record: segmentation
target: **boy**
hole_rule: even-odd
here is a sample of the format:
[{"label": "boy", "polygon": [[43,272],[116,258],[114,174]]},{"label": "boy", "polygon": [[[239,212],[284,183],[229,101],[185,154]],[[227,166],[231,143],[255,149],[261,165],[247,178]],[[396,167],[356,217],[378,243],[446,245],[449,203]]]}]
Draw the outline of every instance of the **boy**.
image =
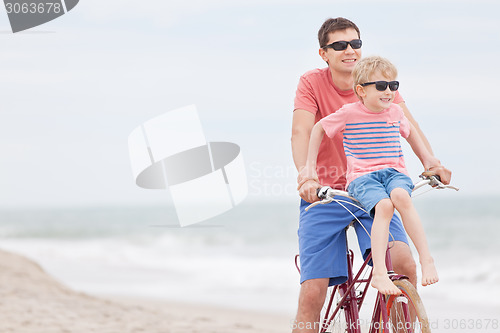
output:
[{"label": "boy", "polygon": [[401,215],[405,229],[417,248],[422,269],[422,285],[428,285],[438,281],[437,272],[430,254],[421,222],[411,200],[412,182],[405,167],[399,139],[399,133],[407,140],[426,170],[439,165],[440,161],[429,153],[417,131],[404,115],[401,107],[393,103],[399,84],[396,80],[397,70],[387,59],[379,57],[369,57],[359,61],[353,69],[354,89],[360,101],[346,105],[336,112],[322,119],[312,128],[306,165],[301,174],[307,179],[317,180],[316,163],[319,149],[324,133],[332,139],[339,132],[343,133],[344,150],[347,158],[347,189],[374,217],[371,235],[373,270],[372,286],[384,294],[399,294],[399,290],[388,277],[385,262],[385,254],[388,238],[389,226],[395,207]]}]

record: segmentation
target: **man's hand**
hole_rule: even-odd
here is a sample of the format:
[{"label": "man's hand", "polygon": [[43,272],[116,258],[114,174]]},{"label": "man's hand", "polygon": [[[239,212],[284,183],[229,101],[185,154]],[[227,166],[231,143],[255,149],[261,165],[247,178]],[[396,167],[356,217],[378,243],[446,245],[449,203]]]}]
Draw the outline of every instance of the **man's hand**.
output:
[{"label": "man's hand", "polygon": [[301,169],[297,177],[297,184],[298,182],[297,191],[298,189],[299,191],[303,184],[310,180],[317,182],[319,182],[319,179],[316,172],[315,167],[311,167],[306,165],[306,166]]},{"label": "man's hand", "polygon": [[315,180],[309,179],[302,183],[303,184],[298,187],[300,197],[306,201],[310,203],[312,203],[320,200],[317,195],[317,189],[322,187],[323,186],[319,184],[319,182]]}]

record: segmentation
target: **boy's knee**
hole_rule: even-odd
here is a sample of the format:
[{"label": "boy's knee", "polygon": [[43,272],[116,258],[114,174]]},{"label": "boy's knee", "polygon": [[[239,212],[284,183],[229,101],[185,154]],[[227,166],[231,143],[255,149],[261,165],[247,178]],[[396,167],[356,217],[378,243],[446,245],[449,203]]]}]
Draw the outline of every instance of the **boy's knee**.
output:
[{"label": "boy's knee", "polygon": [[405,189],[401,188],[395,188],[395,189],[391,191],[390,196],[391,200],[396,208],[399,206],[402,206],[411,205],[411,198],[409,194]]},{"label": "boy's knee", "polygon": [[375,208],[375,212],[376,214],[391,215],[391,217],[394,211],[394,206],[391,200],[389,199],[382,199],[376,204]]}]

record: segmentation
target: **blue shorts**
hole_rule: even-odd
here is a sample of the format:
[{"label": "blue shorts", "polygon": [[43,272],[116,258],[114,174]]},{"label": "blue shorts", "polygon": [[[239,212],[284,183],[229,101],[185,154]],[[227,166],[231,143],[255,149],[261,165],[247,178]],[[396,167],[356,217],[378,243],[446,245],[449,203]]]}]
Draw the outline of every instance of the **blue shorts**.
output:
[{"label": "blue shorts", "polygon": [[348,189],[349,195],[357,199],[362,204],[372,217],[374,216],[374,208],[379,201],[386,198],[390,198],[390,193],[396,188],[401,188],[407,191],[411,197],[414,186],[410,177],[392,168],[387,168],[366,174],[354,180],[349,184]]},{"label": "blue shorts", "polygon": [[[346,237],[345,229],[354,219],[353,215],[335,201],[329,204],[319,205],[306,212],[305,208],[310,204],[301,199],[300,210],[300,219],[298,232],[301,275],[300,283],[310,279],[323,278],[330,278],[329,285],[341,284],[347,280]],[[370,233],[373,221],[371,217],[362,210],[352,205],[343,203],[360,221],[362,225],[355,221],[354,226],[363,258],[368,256],[371,245],[370,238],[362,227],[364,226]],[[388,241],[396,240],[408,243],[405,231],[400,219],[394,214],[390,224],[390,233]]]}]

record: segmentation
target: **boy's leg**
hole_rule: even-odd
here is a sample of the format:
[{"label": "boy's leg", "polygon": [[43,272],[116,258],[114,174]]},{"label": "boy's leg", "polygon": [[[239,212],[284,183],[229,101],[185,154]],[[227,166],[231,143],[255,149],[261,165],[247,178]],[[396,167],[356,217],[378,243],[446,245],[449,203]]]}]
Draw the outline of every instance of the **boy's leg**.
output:
[{"label": "boy's leg", "polygon": [[438,281],[438,276],[433,259],[430,253],[426,237],[421,221],[409,195],[408,191],[402,188],[395,188],[390,192],[391,199],[395,207],[401,215],[405,229],[413,242],[419,254],[419,258],[422,268],[422,285],[427,285],[435,283]]},{"label": "boy's leg", "polygon": [[373,267],[372,281],[371,285],[383,294],[398,294],[400,291],[392,282],[389,278],[387,272],[387,268],[385,262],[386,253],[389,230],[389,225],[394,211],[394,207],[390,199],[382,199],[375,207],[375,215],[371,231],[371,240]]},{"label": "boy's leg", "polygon": [[[389,238],[391,259],[394,271],[398,274],[404,275],[408,277],[410,282],[416,287],[417,280],[416,265],[410,249],[407,236],[400,218],[395,214],[394,214],[390,223],[389,230]],[[354,224],[360,248],[364,259],[370,253],[371,245],[371,240],[369,235],[373,222],[373,218],[360,210],[356,216],[359,219],[359,223]]]},{"label": "boy's leg", "polygon": [[[372,286],[386,294],[398,293],[399,291],[395,285],[391,282],[387,274],[387,269],[385,263],[385,257],[390,226],[393,219],[398,225],[392,228],[394,239],[402,242],[406,240],[406,234],[399,219],[394,219],[394,207],[383,183],[387,171],[384,169],[367,174],[360,177],[351,182],[348,188],[349,194],[354,197],[363,205],[367,212],[375,211],[375,217],[373,221],[367,221],[363,216],[357,216],[365,221],[360,224],[366,223],[365,228],[371,224],[371,231],[368,229],[371,235],[371,240],[366,241],[366,235],[362,232],[358,233],[358,239],[364,255],[366,254],[367,244],[371,244],[372,258],[374,268],[373,273]],[[399,264],[405,259],[410,263],[414,262],[408,247],[408,251],[397,251],[395,258]],[[398,269],[398,273],[416,277],[415,270],[405,270],[406,265],[398,265],[393,268]],[[409,254],[411,255],[398,255],[400,254]]]}]

